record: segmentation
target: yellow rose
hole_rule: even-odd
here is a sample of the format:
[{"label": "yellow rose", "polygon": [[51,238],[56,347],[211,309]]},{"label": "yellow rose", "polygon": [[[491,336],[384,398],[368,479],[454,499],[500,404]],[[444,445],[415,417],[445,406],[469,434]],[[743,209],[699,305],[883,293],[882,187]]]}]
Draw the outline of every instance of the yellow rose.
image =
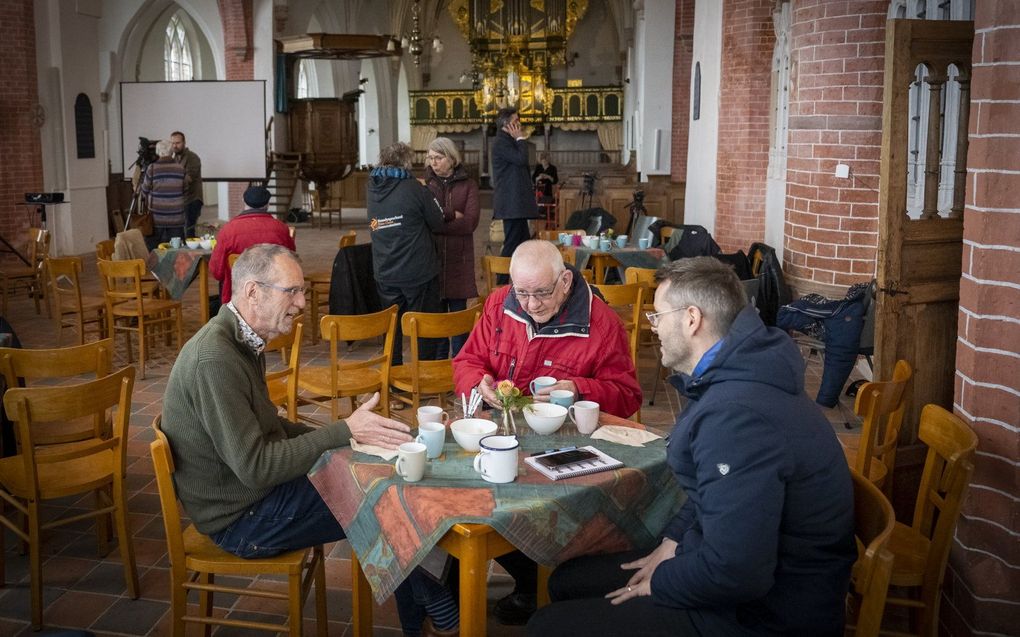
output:
[{"label": "yellow rose", "polygon": [[521,391],[518,387],[514,387],[513,386],[511,395],[514,397],[517,397],[521,395]]},{"label": "yellow rose", "polygon": [[508,397],[512,395],[512,391],[516,389],[513,384],[511,380],[504,380],[499,382],[496,389],[497,393],[503,396]]}]

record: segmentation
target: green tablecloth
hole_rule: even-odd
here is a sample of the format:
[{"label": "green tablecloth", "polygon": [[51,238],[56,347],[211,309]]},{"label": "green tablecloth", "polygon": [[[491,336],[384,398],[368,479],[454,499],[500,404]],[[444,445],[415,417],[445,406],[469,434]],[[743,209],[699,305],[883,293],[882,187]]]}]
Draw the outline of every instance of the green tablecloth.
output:
[{"label": "green tablecloth", "polygon": [[212,254],[211,250],[193,249],[184,248],[172,249],[163,250],[159,249],[151,251],[146,263],[146,267],[160,282],[174,300],[180,300],[185,292],[197,275],[201,259],[208,259]]},{"label": "green tablecloth", "polygon": [[[386,598],[455,523],[485,523],[538,563],[554,565],[579,555],[610,552],[653,546],[665,525],[685,499],[665,463],[665,442],[660,439],[640,448],[593,440],[565,427],[565,435],[541,436],[530,432],[522,437],[517,481],[507,484],[491,484],[480,479],[471,466],[476,453],[462,451],[449,434],[443,456],[429,462],[424,479],[412,484],[395,475],[392,463],[345,448],[325,452],[308,476],[345,530],[378,602]],[[553,482],[524,463],[524,456],[543,449],[592,444],[626,464],[624,468]]]}]

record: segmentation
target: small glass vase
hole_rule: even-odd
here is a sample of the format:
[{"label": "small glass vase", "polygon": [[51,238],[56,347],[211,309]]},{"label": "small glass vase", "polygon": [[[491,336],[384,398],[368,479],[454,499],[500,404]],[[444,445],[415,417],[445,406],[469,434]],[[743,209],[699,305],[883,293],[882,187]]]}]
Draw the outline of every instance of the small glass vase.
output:
[{"label": "small glass vase", "polygon": [[509,436],[512,435],[518,435],[518,431],[516,425],[516,420],[513,411],[509,410],[504,410],[499,413],[497,420],[499,424],[499,435]]}]

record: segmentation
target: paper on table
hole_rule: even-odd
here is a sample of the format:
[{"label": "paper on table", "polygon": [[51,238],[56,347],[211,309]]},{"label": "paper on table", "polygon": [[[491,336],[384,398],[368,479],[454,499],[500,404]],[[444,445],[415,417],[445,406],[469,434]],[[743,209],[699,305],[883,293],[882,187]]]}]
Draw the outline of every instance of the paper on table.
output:
[{"label": "paper on table", "polygon": [[386,460],[391,460],[399,454],[396,449],[388,449],[380,446],[358,443],[353,437],[350,441],[350,445],[353,450],[358,452],[376,456]]},{"label": "paper on table", "polygon": [[589,436],[593,439],[600,439],[630,446],[640,447],[649,442],[662,437],[649,431],[625,426],[611,425],[607,425],[599,428]]}]

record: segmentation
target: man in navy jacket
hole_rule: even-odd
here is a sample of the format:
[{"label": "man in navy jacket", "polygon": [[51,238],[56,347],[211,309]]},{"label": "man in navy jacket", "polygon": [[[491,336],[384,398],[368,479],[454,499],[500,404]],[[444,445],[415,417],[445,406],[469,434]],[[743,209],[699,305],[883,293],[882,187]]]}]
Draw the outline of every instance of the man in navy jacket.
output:
[{"label": "man in navy jacket", "polygon": [[853,496],[849,470],[831,427],[804,391],[802,358],[787,334],[762,324],[732,269],[709,256],[676,261],[660,270],[651,323],[660,338],[663,364],[680,372],[671,381],[690,401],[678,418],[668,442],[667,460],[688,499],[668,526],[657,549],[579,558],[557,567],[548,585],[554,603],[540,610],[528,624],[528,635],[564,634],[568,631],[596,635],[842,635],[845,597],[856,552],[853,534]]}]

